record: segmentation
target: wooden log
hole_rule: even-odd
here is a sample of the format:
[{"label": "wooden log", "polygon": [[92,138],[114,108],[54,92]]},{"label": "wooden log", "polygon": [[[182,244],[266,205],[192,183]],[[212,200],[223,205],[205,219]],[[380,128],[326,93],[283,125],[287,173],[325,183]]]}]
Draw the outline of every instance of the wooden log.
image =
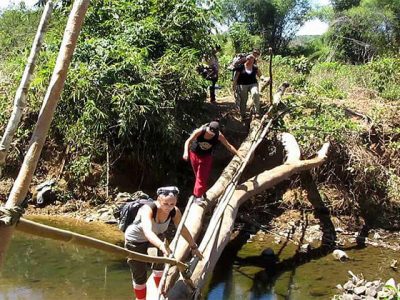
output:
[{"label": "wooden log", "polygon": [[129,250],[110,243],[65,230],[60,229],[45,225],[21,218],[16,227],[16,229],[22,232],[61,241],[67,243],[71,243],[104,251],[122,258],[131,258],[143,262],[152,263],[177,265],[182,272],[186,269],[186,265],[173,259],[165,257],[157,257],[146,255]]},{"label": "wooden log", "polygon": [[[193,205],[185,224],[188,229],[194,238],[196,239],[200,233],[202,225],[203,216],[206,210],[215,206],[216,202],[220,196],[225,190],[241,165],[241,162],[239,158],[235,156],[224,170],[219,178],[211,188],[206,193],[208,201],[206,207],[201,207],[197,205]],[[247,154],[255,142],[258,145],[261,141],[256,139],[264,134],[262,126],[266,124],[271,112],[280,102],[280,100],[289,84],[288,83],[284,83],[275,95],[276,102],[274,106],[271,106],[267,113],[263,116],[262,120],[253,119],[250,125],[250,130],[248,135],[245,140],[241,145],[238,152],[243,156]],[[175,258],[182,261],[186,258],[189,252],[187,243],[183,238],[179,238],[175,254]],[[168,291],[173,285],[178,277],[178,272],[176,268],[170,268],[167,277],[165,285],[165,291]]]},{"label": "wooden log", "polygon": [[4,133],[0,142],[0,176],[1,178],[2,169],[5,164],[7,155],[13,138],[22,117],[23,111],[26,106],[26,100],[30,84],[32,80],[32,75],[34,71],[37,58],[40,51],[45,33],[47,30],[50,18],[53,8],[53,1],[48,1],[44,9],[32,46],[22,78],[14,99],[13,110]]},{"label": "wooden log", "polygon": [[[53,116],[66,80],[68,70],[76,45],[78,38],[90,0],[75,0],[69,16],[60,50],[48,89],[46,93],[42,107],[26,154],[21,168],[9,196],[6,206],[8,208],[18,206],[22,203],[26,196],[41,153]],[[14,227],[12,226],[0,226],[0,239],[3,243],[0,243],[0,267],[1,267]]]},{"label": "wooden log", "polygon": [[[206,193],[208,201],[204,207],[194,204],[189,211],[185,225],[195,239],[195,241],[200,233],[203,219],[205,212],[213,207],[218,199],[218,198],[223,192],[236,172],[240,165],[240,161],[239,157],[235,156],[224,170],[223,172],[217,181]],[[242,154],[248,152],[256,136],[261,124],[260,120],[256,119],[252,121],[252,123],[249,135],[241,145],[238,151]],[[189,251],[187,241],[180,237],[177,244],[175,254],[175,259],[182,261],[187,257]],[[168,291],[173,286],[179,275],[178,271],[174,266],[169,269],[165,283],[165,291]]]},{"label": "wooden log", "polygon": [[[320,165],[326,160],[329,144],[324,144],[316,157],[309,160],[300,160],[299,152],[297,152],[298,146],[293,137],[286,133],[282,138],[284,143],[284,147],[288,151],[294,150],[297,154],[288,153],[288,157],[291,157],[291,161],[288,161],[283,164],[272,169],[264,172],[248,180],[237,187],[225,211],[219,227],[215,228],[216,232],[214,240],[210,241],[203,254],[206,258],[198,263],[191,277],[192,281],[200,291],[208,277],[212,272],[225,246],[229,242],[237,212],[241,204],[255,195],[272,187],[296,173],[311,169]],[[180,279],[175,286],[170,291],[168,295],[170,299],[189,299],[194,292]]]}]

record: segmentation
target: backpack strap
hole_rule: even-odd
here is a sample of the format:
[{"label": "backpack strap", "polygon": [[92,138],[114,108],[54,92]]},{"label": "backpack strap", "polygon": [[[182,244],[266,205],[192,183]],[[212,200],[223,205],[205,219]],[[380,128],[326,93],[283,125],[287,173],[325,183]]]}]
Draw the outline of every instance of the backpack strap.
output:
[{"label": "backpack strap", "polygon": [[154,201],[151,202],[147,204],[152,210],[152,215],[154,220],[156,219],[157,211],[157,207]]},{"label": "backpack strap", "polygon": [[[153,217],[154,221],[156,219],[157,211],[157,206],[154,201],[152,202],[147,204],[152,210]],[[174,206],[174,209],[170,211],[170,212],[166,221],[169,219],[173,219],[175,217],[176,213],[176,209]]]}]

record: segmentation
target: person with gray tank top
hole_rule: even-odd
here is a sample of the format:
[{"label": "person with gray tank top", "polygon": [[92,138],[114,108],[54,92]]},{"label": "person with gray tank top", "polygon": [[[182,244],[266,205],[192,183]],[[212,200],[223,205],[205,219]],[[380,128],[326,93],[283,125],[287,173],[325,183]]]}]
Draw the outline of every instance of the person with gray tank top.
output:
[{"label": "person with gray tank top", "polygon": [[[177,228],[179,225],[182,215],[179,209],[176,205],[179,192],[178,188],[174,186],[162,187],[157,190],[157,199],[152,203],[143,205],[139,210],[132,224],[128,226],[125,232],[125,247],[130,250],[141,253],[146,254],[149,247],[155,246],[158,250],[158,256],[164,255],[168,256],[171,251],[168,246],[163,242],[163,235],[167,230],[171,220]],[[134,292],[137,300],[146,299],[147,263],[137,261],[128,258],[127,261],[131,271]],[[194,255],[203,258],[196,244],[186,226],[183,226],[181,233],[188,243]],[[153,275],[156,286],[158,287],[162,276],[164,264],[152,264]]]}]

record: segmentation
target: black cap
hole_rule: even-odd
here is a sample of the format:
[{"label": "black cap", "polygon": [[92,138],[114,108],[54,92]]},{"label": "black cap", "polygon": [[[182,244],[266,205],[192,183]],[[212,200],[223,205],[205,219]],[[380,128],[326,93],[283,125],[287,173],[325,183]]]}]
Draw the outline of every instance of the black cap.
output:
[{"label": "black cap", "polygon": [[209,123],[210,132],[211,131],[215,133],[217,133],[219,130],[219,123],[217,121],[213,121]]}]

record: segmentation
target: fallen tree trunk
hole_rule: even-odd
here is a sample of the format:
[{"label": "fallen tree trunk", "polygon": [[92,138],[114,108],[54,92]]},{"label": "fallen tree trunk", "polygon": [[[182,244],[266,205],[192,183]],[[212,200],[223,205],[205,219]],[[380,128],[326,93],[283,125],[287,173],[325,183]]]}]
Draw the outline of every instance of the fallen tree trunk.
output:
[{"label": "fallen tree trunk", "polygon": [[[274,186],[280,182],[287,179],[294,174],[317,167],[323,163],[326,159],[329,144],[325,144],[318,153],[317,157],[309,160],[300,160],[300,150],[293,136],[289,134],[283,134],[282,139],[285,149],[288,154],[287,159],[285,163],[270,170],[264,172],[248,180],[237,187],[228,205],[225,210],[219,226],[216,228],[208,228],[215,231],[214,239],[209,242],[203,254],[205,258],[199,262],[193,272],[191,279],[197,289],[195,294],[195,298],[199,297],[199,292],[205,283],[207,278],[212,272],[222,252],[230,238],[237,212],[241,204],[253,196]],[[170,299],[191,299],[193,295],[193,291],[183,280],[179,280],[168,294]]]},{"label": "fallen tree trunk", "polygon": [[[206,192],[208,202],[204,208],[198,205],[193,205],[189,212],[189,214],[185,225],[195,239],[197,239],[202,227],[202,222],[205,211],[214,207],[219,197],[222,195],[241,165],[241,160],[236,155],[228,165],[214,185]],[[278,90],[274,97],[275,102],[266,115],[261,120],[253,119],[250,125],[250,130],[248,135],[239,148],[239,152],[242,156],[246,156],[254,143],[259,144],[263,138],[259,139],[262,134],[263,129],[262,125],[266,125],[272,110],[278,106],[283,95],[289,84],[285,82]],[[175,259],[182,261],[187,257],[189,251],[187,242],[183,238],[179,238],[175,255]],[[179,274],[177,269],[173,267],[169,270],[166,281],[164,290],[167,291],[173,286],[177,279]]]}]

